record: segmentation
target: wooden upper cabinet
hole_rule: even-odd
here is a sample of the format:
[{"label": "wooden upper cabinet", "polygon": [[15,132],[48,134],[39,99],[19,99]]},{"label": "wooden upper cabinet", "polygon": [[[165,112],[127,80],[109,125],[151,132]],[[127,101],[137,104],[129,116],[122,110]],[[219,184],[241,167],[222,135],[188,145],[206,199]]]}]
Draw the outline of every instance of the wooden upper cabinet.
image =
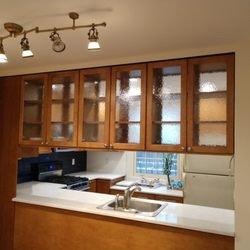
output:
[{"label": "wooden upper cabinet", "polygon": [[107,68],[102,68],[88,69],[80,71],[80,89],[79,112],[78,135],[78,146],[89,148],[109,148],[109,123],[110,115],[109,117],[110,109],[110,68],[106,67]]},{"label": "wooden upper cabinet", "polygon": [[146,103],[146,64],[135,64],[133,65],[129,65],[112,67],[111,101],[110,137],[110,147],[115,149],[128,150],[145,150],[145,123],[146,115],[145,117]]},{"label": "wooden upper cabinet", "polygon": [[147,139],[146,145],[146,149],[154,151],[184,152],[186,149],[186,94],[187,60],[175,60],[171,61],[148,63],[147,100],[147,131],[146,135]]},{"label": "wooden upper cabinet", "polygon": [[77,146],[77,133],[78,111],[78,101],[79,71],[67,71],[65,72],[61,72],[53,73],[49,74],[48,89],[47,96],[47,139],[45,144],[52,146]]},{"label": "wooden upper cabinet", "polygon": [[230,154],[234,153],[234,55],[231,54],[224,55],[196,58],[188,60],[188,70],[189,74],[188,85],[188,130],[188,152],[197,153]]},{"label": "wooden upper cabinet", "polygon": [[46,118],[45,114],[46,98],[46,94],[45,94],[47,87],[47,74],[38,74],[34,75],[25,76],[22,78],[21,93],[20,125],[19,138],[20,144],[27,145],[37,145],[44,144],[46,139]]}]

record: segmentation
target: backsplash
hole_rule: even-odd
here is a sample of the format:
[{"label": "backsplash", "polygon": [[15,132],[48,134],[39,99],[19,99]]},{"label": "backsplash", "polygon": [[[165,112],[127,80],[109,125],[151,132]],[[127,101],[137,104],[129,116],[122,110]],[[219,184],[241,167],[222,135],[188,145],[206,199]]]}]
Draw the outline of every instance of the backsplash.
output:
[{"label": "backsplash", "polygon": [[[18,161],[18,172],[17,183],[20,183],[33,180],[32,179],[31,168],[31,164],[37,163],[39,162],[58,161],[62,161],[63,163],[63,174],[68,174],[70,173],[82,171],[86,171],[87,167],[87,155],[86,151],[74,151],[72,152],[56,152],[49,154],[44,154],[40,155],[37,157],[28,158],[24,158]],[[74,162],[74,164],[72,164],[72,159]]]}]

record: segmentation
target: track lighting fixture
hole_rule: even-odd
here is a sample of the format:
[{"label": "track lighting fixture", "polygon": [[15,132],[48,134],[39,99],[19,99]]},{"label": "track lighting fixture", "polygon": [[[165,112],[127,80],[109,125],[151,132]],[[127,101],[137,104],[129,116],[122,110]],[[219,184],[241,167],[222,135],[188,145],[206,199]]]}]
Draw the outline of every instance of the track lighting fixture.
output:
[{"label": "track lighting fixture", "polygon": [[25,58],[32,57],[34,56],[32,51],[30,49],[29,42],[27,38],[26,37],[26,33],[24,33],[24,37],[21,40],[20,45],[21,43],[22,53],[22,57]]},{"label": "track lighting fixture", "polygon": [[98,32],[94,25],[92,25],[92,26],[88,33],[89,42],[88,45],[88,50],[99,50],[100,48],[99,42],[98,41],[99,37],[98,36]]},{"label": "track lighting fixture", "polygon": [[7,56],[5,54],[3,45],[2,40],[1,38],[0,43],[0,63],[5,63],[9,60],[7,60]]},{"label": "track lighting fixture", "polygon": [[26,36],[26,34],[34,32],[37,33],[51,32],[50,38],[53,43],[51,48],[56,52],[61,52],[65,50],[66,46],[60,37],[57,31],[72,30],[86,28],[90,28],[88,35],[89,42],[88,47],[89,50],[96,50],[100,49],[98,33],[96,27],[106,26],[106,22],[94,24],[96,23],[85,25],[76,25],[76,21],[79,17],[79,14],[75,12],[70,12],[69,15],[70,19],[73,20],[72,26],[66,27],[53,28],[45,29],[39,29],[39,27],[35,27],[28,30],[24,30],[22,26],[18,24],[9,22],[4,24],[4,28],[9,32],[9,34],[0,38],[0,63],[4,63],[7,62],[7,57],[4,51],[3,44],[3,40],[10,38],[16,38],[17,36],[24,35],[20,43],[22,50],[22,58],[31,57],[34,55],[30,49],[29,42]]},{"label": "track lighting fixture", "polygon": [[49,38],[51,38],[49,39],[53,42],[52,47],[52,49],[56,52],[60,52],[64,51],[66,47],[65,43],[63,43],[59,35],[56,31],[56,30],[52,32]]}]

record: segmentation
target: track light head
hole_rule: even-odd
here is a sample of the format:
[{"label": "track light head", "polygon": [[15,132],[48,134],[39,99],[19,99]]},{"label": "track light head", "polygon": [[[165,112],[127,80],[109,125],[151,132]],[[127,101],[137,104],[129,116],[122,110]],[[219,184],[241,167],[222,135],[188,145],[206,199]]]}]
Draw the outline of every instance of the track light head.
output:
[{"label": "track light head", "polygon": [[29,42],[27,38],[26,39],[26,34],[24,34],[24,36],[21,40],[20,45],[21,43],[22,53],[22,57],[25,58],[33,57],[34,55],[32,51],[30,49]]},{"label": "track light head", "polygon": [[88,37],[89,41],[88,46],[88,50],[98,50],[100,49],[100,45],[98,41],[99,40],[98,33],[97,28],[96,30],[94,23],[88,33]]},{"label": "track light head", "polygon": [[49,39],[53,42],[52,47],[52,49],[56,52],[63,52],[65,50],[66,46],[64,42],[63,43],[59,35],[56,31],[56,30],[52,32],[49,38],[51,38]]},{"label": "track light head", "polygon": [[3,44],[1,39],[0,41],[0,63],[7,63],[8,62],[6,54],[5,55]]}]

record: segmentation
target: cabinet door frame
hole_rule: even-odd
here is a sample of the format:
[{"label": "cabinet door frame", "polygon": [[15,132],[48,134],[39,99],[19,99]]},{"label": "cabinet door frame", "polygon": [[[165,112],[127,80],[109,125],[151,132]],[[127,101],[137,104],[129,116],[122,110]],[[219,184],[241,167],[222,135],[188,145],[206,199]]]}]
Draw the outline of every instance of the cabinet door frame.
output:
[{"label": "cabinet door frame", "polygon": [[[128,65],[116,66],[112,67],[112,71],[111,94],[111,103],[110,128],[110,146],[112,149],[123,150],[145,150],[145,141],[146,109],[146,74],[147,64],[145,63],[142,63],[138,64],[132,64]],[[125,71],[137,70],[141,70],[142,74],[141,75],[141,105],[140,116],[141,120],[140,125],[140,143],[136,144],[132,143],[116,143],[115,140],[115,131],[116,101],[116,73],[122,70]]]},{"label": "cabinet door frame", "polygon": [[[234,54],[225,54],[227,55],[208,56],[190,59],[188,61],[188,70],[189,74],[188,85],[188,107],[187,116],[189,117],[187,127],[188,137],[187,146],[187,153],[194,153],[217,154],[234,154],[234,103],[235,99],[234,95],[235,91],[235,85],[234,81],[235,76],[234,69]],[[194,113],[194,87],[195,87],[194,83],[194,79],[195,75],[193,73],[193,66],[202,63],[213,63],[222,62],[226,63],[227,67],[227,96],[226,94],[227,102],[227,109],[226,113],[227,115],[227,119],[226,126],[227,124],[226,136],[227,146],[204,146],[194,145],[194,118],[195,120]]]},{"label": "cabinet door frame", "polygon": [[[186,114],[187,90],[187,59],[181,59],[179,60],[171,60],[167,61],[157,62],[148,63],[148,67],[147,98],[147,130],[146,136],[147,140],[146,145],[146,149],[150,151],[167,152],[185,152],[186,148],[186,142],[187,138],[186,129],[187,131],[186,122],[187,117]],[[176,145],[168,144],[152,144],[152,103],[153,97],[152,99],[153,91],[153,69],[156,68],[172,67],[175,66],[181,66],[181,106],[180,137],[180,144]]]},{"label": "cabinet door frame", "polygon": [[[79,108],[78,137],[78,146],[80,147],[96,149],[96,148],[103,149],[107,149],[109,144],[110,128],[110,98],[111,72],[111,68],[109,67],[100,67],[102,68],[98,68],[84,69],[80,71],[79,102]],[[106,86],[105,107],[105,113],[104,130],[105,134],[104,135],[104,141],[102,142],[95,142],[83,141],[82,139],[84,131],[83,120],[84,122],[84,88],[83,84],[85,79],[84,74],[105,74],[106,76]]]},{"label": "cabinet door frame", "polygon": [[[76,147],[77,145],[77,136],[78,112],[78,108],[79,78],[79,71],[77,70],[72,70],[74,71],[69,71],[50,73],[48,77],[48,81],[47,96],[47,104],[46,108],[47,114],[47,127],[46,142],[46,146],[50,146],[55,147],[55,146],[62,147]],[[51,110],[52,104],[52,90],[53,78],[60,77],[64,77],[67,76],[71,76],[74,81],[75,86],[74,93],[74,109],[73,114],[74,112],[73,125],[73,136],[72,140],[68,141],[69,140],[60,140],[62,141],[53,140],[51,132],[51,116],[52,114]]]},{"label": "cabinet door frame", "polygon": [[[28,145],[37,146],[44,145],[46,141],[47,125],[47,115],[46,110],[47,96],[46,91],[47,93],[48,83],[48,74],[31,74],[33,75],[28,75],[22,76],[21,85],[21,91],[20,102],[21,106],[20,109],[19,128],[19,144],[22,145]],[[24,87],[25,81],[29,80],[33,80],[40,79],[43,78],[44,82],[43,92],[42,107],[42,123],[41,127],[42,131],[42,139],[40,140],[24,140],[23,137],[23,122],[24,116]]]}]

